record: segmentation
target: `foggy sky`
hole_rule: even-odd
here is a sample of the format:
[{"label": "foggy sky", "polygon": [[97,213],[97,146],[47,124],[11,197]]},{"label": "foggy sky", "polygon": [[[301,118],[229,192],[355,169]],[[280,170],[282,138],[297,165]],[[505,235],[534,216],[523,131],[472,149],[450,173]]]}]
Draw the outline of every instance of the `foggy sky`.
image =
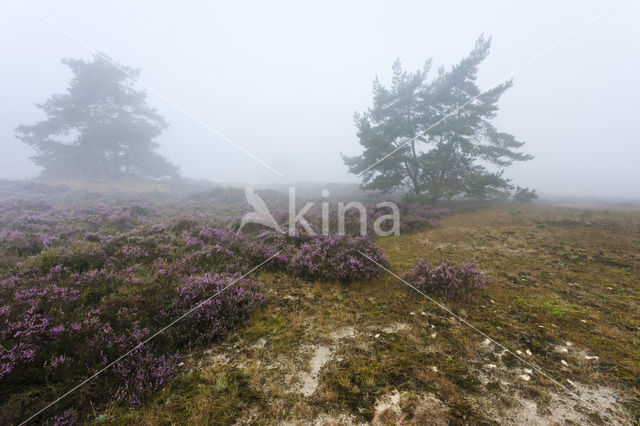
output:
[{"label": "foggy sky", "polygon": [[[431,56],[435,66],[454,64],[471,49],[480,33],[493,37],[492,52],[480,69],[479,87],[484,90],[614,2],[610,0],[541,1],[361,2],[330,1],[312,2],[111,1],[107,2],[24,0],[69,33],[122,64],[141,69],[142,80],[282,173],[281,178],[220,138],[152,92],[147,99],[171,125],[159,139],[162,153],[179,165],[182,175],[216,181],[254,183],[306,181],[355,182],[359,179],[349,174],[338,154],[360,154],[352,116],[371,104],[372,81],[377,74],[383,83],[389,82],[392,62],[399,56],[407,70],[417,69]],[[640,84],[640,2],[628,0],[513,76],[515,86],[502,97],[496,126],[526,142],[524,151],[536,155],[534,160],[512,166],[507,173],[517,185],[533,187],[543,194],[640,198],[640,139],[638,135]],[[91,58],[92,52],[28,11],[17,0],[3,0],[0,6],[0,144],[0,178],[18,179],[36,176],[39,170],[28,161],[31,151],[14,137],[13,128],[45,117],[33,104],[65,90],[72,72],[59,62],[61,57]]]}]

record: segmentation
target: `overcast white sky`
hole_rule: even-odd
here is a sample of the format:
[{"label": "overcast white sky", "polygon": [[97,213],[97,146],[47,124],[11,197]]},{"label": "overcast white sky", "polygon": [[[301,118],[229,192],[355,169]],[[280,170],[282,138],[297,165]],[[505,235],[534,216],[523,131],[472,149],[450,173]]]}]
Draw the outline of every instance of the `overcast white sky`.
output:
[{"label": "overcast white sky", "polygon": [[[170,129],[160,138],[161,152],[172,159],[186,176],[208,178],[218,182],[357,181],[347,170],[338,155],[359,153],[352,115],[370,105],[372,79],[377,75],[387,83],[394,58],[399,57],[407,69],[418,68],[431,56],[436,66],[453,64],[469,51],[481,32],[493,37],[492,52],[481,69],[480,84],[483,90],[612,4],[614,0],[408,2],[354,1],[290,2],[134,1],[89,2],[78,0],[25,0],[28,4],[78,38],[122,64],[142,69],[141,79],[284,174],[282,179],[215,135],[152,92],[148,99],[170,123]],[[536,188],[543,194],[640,198],[640,140],[637,127],[640,116],[640,1],[628,0],[513,76],[515,86],[503,97],[497,123],[500,130],[513,133],[536,158],[508,170],[515,183]],[[13,137],[13,128],[44,117],[33,104],[65,90],[71,72],[58,61],[62,57],[90,57],[92,52],[31,13],[16,0],[3,0],[0,6],[0,146],[0,178],[24,178],[36,176],[39,170],[28,161],[30,151]]]}]

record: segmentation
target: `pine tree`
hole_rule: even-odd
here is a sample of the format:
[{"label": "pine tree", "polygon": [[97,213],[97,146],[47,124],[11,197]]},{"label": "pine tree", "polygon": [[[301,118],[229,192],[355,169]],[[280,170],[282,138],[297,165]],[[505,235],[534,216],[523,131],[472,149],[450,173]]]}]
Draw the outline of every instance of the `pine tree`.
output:
[{"label": "pine tree", "polygon": [[[481,36],[470,54],[449,70],[441,68],[433,79],[427,79],[431,69],[430,59],[422,69],[412,73],[403,70],[399,60],[394,63],[391,88],[386,88],[376,79],[373,86],[373,106],[363,114],[354,114],[359,141],[364,149],[361,155],[353,157],[342,156],[351,173],[362,175],[364,189],[389,191],[408,187],[414,195],[424,194],[432,202],[457,196],[485,199],[506,196],[513,188],[509,180],[503,177],[504,169],[515,161],[526,161],[533,157],[516,151],[525,144],[518,141],[511,135],[499,132],[491,123],[497,112],[497,104],[502,94],[512,85],[511,80],[482,93],[476,83],[479,66],[489,53],[490,40]],[[494,170],[489,170],[485,165],[493,166]]]},{"label": "pine tree", "polygon": [[147,104],[145,92],[134,87],[140,71],[118,65],[102,54],[96,54],[91,61],[64,58],[61,62],[71,68],[73,75],[66,93],[53,95],[46,102],[36,105],[46,113],[46,120],[39,121],[32,125],[21,125],[16,130],[17,137],[34,148],[36,153],[32,158],[36,165],[43,167],[43,176],[100,179],[129,176],[157,178],[177,176],[177,168],[157,152],[158,144],[153,140],[167,128],[166,120]]}]

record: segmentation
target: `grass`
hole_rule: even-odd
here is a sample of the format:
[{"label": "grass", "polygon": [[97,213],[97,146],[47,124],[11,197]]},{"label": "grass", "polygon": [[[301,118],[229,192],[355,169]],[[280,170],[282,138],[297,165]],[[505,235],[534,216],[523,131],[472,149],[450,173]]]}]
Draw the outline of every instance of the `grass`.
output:
[{"label": "grass", "polygon": [[[433,395],[448,407],[447,418],[453,424],[492,424],[501,416],[513,415],[524,399],[536,402],[540,417],[554,408],[554,401],[576,406],[552,381],[533,373],[529,382],[517,378],[527,366],[513,356],[485,348],[484,338],[454,319],[388,274],[375,281],[350,284],[308,282],[280,274],[262,273],[259,277],[264,283],[270,301],[245,326],[208,351],[195,353],[187,360],[181,377],[139,408],[114,407],[96,415],[96,422],[119,424],[131,423],[154,424],[158,423],[227,424],[239,421],[267,424],[284,421],[302,422],[317,418],[339,419],[341,415],[367,422],[374,418],[376,401],[394,390],[403,391],[409,401],[401,405],[405,422],[416,421],[415,402],[420,395]],[[602,210],[566,207],[507,205],[469,211],[446,218],[442,229],[382,239],[378,242],[390,260],[393,272],[400,273],[422,258],[435,262],[445,257],[476,262],[494,282],[475,303],[450,303],[452,310],[561,382],[615,390],[624,402],[626,419],[640,419],[640,212],[631,210]],[[307,371],[316,346],[331,347],[331,356],[321,368],[316,391],[308,398],[295,391],[301,374]],[[608,422],[607,413],[594,412],[588,407],[577,407],[588,423]],[[352,329],[350,337],[335,337],[336,330]],[[398,330],[383,331],[392,324],[403,324]],[[558,347],[570,347],[566,353],[553,350]],[[598,360],[587,360],[584,356],[598,356]],[[496,370],[486,370],[492,363]]]}]

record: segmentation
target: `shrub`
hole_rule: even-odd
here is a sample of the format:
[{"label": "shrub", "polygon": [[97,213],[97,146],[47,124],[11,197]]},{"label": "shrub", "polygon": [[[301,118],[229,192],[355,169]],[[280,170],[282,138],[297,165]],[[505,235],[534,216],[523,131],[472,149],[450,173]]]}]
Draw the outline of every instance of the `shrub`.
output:
[{"label": "shrub", "polygon": [[397,203],[400,211],[400,229],[401,233],[409,233],[427,229],[440,228],[441,226],[440,220],[451,213],[448,209],[442,208],[437,209],[415,202],[401,201]]},{"label": "shrub", "polygon": [[470,300],[474,298],[478,292],[486,288],[490,281],[481,271],[476,268],[476,263],[456,263],[449,259],[444,259],[440,264],[433,266],[430,265],[423,259],[416,264],[412,269],[402,274],[401,278],[421,291],[439,294],[450,300]]},{"label": "shrub", "polygon": [[186,316],[176,327],[173,333],[178,341],[182,340],[207,342],[215,340],[224,335],[237,324],[246,318],[251,311],[266,302],[266,298],[262,290],[262,284],[245,278],[240,279],[240,275],[218,274],[207,273],[202,276],[193,276],[188,278],[185,284],[176,288],[176,296],[172,305],[172,317],[179,317],[200,304],[198,308]]},{"label": "shrub", "polygon": [[130,332],[118,338],[114,342],[119,352],[123,354],[136,347],[133,352],[114,365],[114,369],[116,381],[114,396],[115,400],[125,400],[134,405],[138,405],[142,402],[142,398],[152,392],[160,389],[162,385],[173,377],[180,357],[176,354],[172,355],[157,355],[153,342],[142,344],[152,333],[146,328],[141,329],[135,322]]},{"label": "shrub", "polygon": [[[296,275],[316,279],[347,281],[353,281],[359,279],[371,279],[380,275],[384,270],[370,260],[371,259],[386,267],[388,263],[381,249],[374,245],[368,237],[334,236],[318,236],[300,245],[292,256],[289,265],[288,271]],[[365,257],[360,252],[364,253],[369,259]]]},{"label": "shrub", "polygon": [[30,259],[25,265],[46,271],[57,266],[63,266],[68,268],[74,272],[82,272],[103,267],[107,260],[106,252],[97,244],[89,242],[79,241],[65,247],[54,247],[44,250],[37,256]]},{"label": "shrub", "polygon": [[[62,244],[47,248],[34,256],[25,251],[12,266],[0,269],[0,379],[3,385],[0,395],[0,408],[7,423],[17,423],[39,408],[40,399],[52,399],[143,342],[156,330],[177,318],[236,279],[235,275],[202,273],[217,263],[210,258],[223,256],[222,269],[248,267],[241,251],[243,241],[231,233],[207,227],[192,237],[200,242],[192,247],[167,227],[141,226],[122,232],[113,229],[109,223],[95,225],[88,217],[94,213],[85,212],[72,215],[74,226],[64,225],[56,231]],[[250,312],[266,301],[260,283],[244,279],[214,298],[152,341],[146,343],[92,381],[77,398],[66,399],[43,416],[61,424],[80,421],[90,402],[107,403],[113,400],[138,405],[145,396],[165,385],[176,373],[178,354],[190,347],[219,339],[249,316]],[[15,250],[9,246],[0,244],[0,253]],[[14,397],[15,390],[25,391]],[[34,235],[30,229],[23,234]],[[36,401],[31,395],[39,395]]]}]

